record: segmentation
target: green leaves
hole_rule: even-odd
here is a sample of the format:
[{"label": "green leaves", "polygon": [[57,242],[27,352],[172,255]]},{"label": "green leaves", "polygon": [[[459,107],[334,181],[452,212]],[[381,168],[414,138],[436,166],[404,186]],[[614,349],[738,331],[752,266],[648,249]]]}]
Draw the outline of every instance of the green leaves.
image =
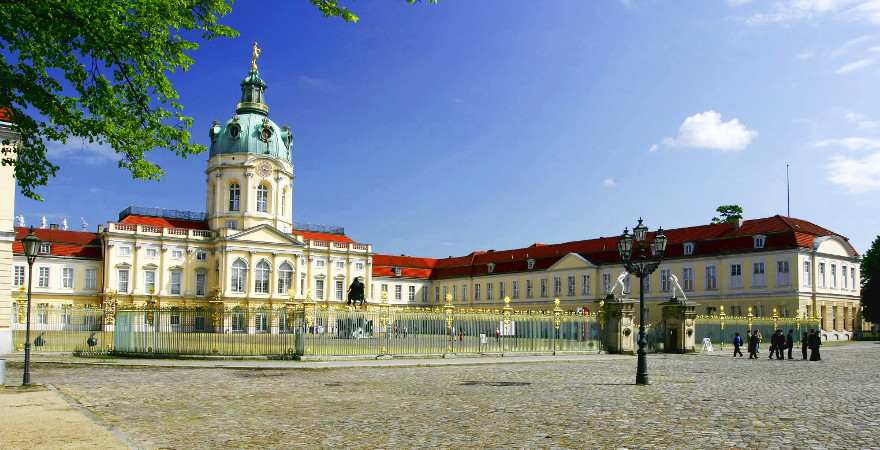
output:
[{"label": "green leaves", "polygon": [[711,223],[714,224],[732,222],[743,218],[743,210],[741,206],[737,205],[721,205],[715,210],[720,214],[721,218],[717,217],[712,217]]},{"label": "green leaves", "polygon": [[[75,140],[108,145],[120,155],[119,167],[128,170],[135,179],[157,180],[165,173],[161,168],[148,160],[149,153],[161,149],[185,157],[205,151],[205,146],[191,142],[192,117],[184,116],[178,93],[168,78],[169,74],[187,70],[194,60],[190,54],[199,48],[198,39],[208,40],[220,37],[237,37],[238,31],[220,23],[220,19],[232,11],[231,0],[41,0],[0,3],[0,105],[12,109],[14,129],[22,136],[17,152],[0,153],[0,163],[12,166],[22,195],[39,200],[36,189],[47,184],[60,168],[48,159],[47,143],[53,141],[64,143]],[[336,0],[310,0],[326,17],[340,17],[347,22],[357,22],[359,17]],[[413,5],[421,0],[404,0]]]}]

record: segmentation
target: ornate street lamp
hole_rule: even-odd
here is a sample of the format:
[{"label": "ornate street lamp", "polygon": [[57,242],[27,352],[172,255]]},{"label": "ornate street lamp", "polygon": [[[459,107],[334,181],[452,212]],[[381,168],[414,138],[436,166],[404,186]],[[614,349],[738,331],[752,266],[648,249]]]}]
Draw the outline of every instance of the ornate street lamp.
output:
[{"label": "ornate street lamp", "polygon": [[618,248],[620,258],[627,272],[639,278],[640,322],[638,340],[638,356],[636,380],[636,385],[645,385],[650,384],[647,371],[645,323],[647,319],[646,315],[644,294],[645,288],[645,278],[656,270],[663,258],[668,240],[660,227],[655,234],[652,241],[648,242],[648,228],[643,224],[643,220],[639,218],[637,226],[633,230],[632,235],[627,228],[619,239]]},{"label": "ornate street lamp", "polygon": [[28,235],[22,239],[24,250],[29,267],[27,295],[26,330],[24,369],[22,385],[26,386],[30,384],[30,354],[31,342],[30,335],[31,313],[32,279],[32,269],[40,247],[41,241],[34,233],[34,229],[31,225]]}]

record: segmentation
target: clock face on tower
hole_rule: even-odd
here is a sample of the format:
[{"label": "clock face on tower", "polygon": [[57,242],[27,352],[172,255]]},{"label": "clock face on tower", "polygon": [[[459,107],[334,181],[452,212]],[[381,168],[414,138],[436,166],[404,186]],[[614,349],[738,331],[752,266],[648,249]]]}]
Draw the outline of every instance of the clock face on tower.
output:
[{"label": "clock face on tower", "polygon": [[268,177],[271,172],[272,168],[269,164],[264,162],[259,166],[258,171],[259,175],[262,177]]}]

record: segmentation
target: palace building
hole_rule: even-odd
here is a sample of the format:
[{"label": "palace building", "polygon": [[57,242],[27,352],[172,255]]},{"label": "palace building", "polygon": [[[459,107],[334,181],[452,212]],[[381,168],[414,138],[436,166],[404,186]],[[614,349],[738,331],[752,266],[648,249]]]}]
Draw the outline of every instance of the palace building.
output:
[{"label": "palace building", "polygon": [[[551,309],[556,297],[567,311],[597,308],[623,270],[617,255],[617,236],[554,244],[535,244],[519,249],[476,251],[464,256],[437,259],[376,254],[371,245],[351,239],[342,228],[312,226],[294,222],[294,147],[292,131],[271,121],[265,95],[266,86],[255,66],[241,83],[241,97],[234,116],[224,124],[215,123],[209,129],[210,149],[206,172],[205,213],[131,206],[120,212],[118,219],[99,226],[96,232],[72,231],[53,226],[34,230],[43,242],[33,270],[33,302],[36,311],[49,305],[91,305],[105,308],[108,303],[165,306],[205,306],[212,302],[230,306],[266,307],[308,299],[328,305],[346,303],[348,286],[356,279],[363,280],[368,303],[385,299],[395,306],[438,306],[449,294],[457,307],[502,308],[506,296],[517,309]],[[698,304],[700,314],[716,314],[723,305],[728,315],[818,316],[829,335],[846,339],[859,324],[859,254],[844,236],[799,218],[773,217],[668,230],[667,258],[646,284],[645,293],[651,305],[668,300],[673,291],[670,275],[676,275],[688,300]],[[13,226],[15,184],[10,166],[1,166],[0,191],[6,196],[0,204],[0,354],[11,351],[16,308],[24,302],[27,283],[27,265],[20,241],[29,229]],[[14,141],[8,117],[0,117],[0,136]],[[638,298],[638,286],[625,278],[622,296]],[[649,307],[649,317],[659,315],[659,308]]]}]

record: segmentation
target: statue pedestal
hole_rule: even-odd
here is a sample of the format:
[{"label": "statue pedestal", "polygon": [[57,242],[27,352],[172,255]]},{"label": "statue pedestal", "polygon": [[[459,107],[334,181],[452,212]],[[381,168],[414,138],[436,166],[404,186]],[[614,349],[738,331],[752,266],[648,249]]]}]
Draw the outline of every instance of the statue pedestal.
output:
[{"label": "statue pedestal", "polygon": [[696,318],[695,304],[682,302],[673,297],[670,301],[660,304],[662,311],[663,328],[665,331],[664,348],[666,353],[687,353],[695,351],[695,316]]},{"label": "statue pedestal", "polygon": [[605,345],[606,352],[616,354],[634,354],[634,336],[638,333],[633,320],[634,315],[635,305],[639,302],[628,299],[619,299],[609,296],[606,301],[602,304],[602,316],[600,319],[603,323],[603,338]]}]

